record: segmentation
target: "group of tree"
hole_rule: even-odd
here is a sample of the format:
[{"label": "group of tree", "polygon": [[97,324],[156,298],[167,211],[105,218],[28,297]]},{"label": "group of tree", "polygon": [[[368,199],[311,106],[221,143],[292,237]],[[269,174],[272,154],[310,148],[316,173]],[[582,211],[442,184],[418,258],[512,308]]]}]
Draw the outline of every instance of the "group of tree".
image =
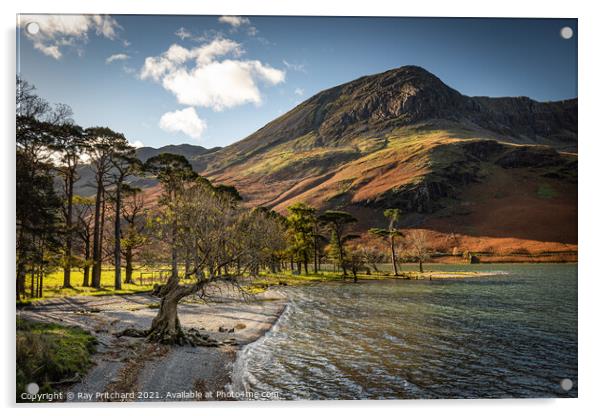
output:
[{"label": "group of tree", "polygon": [[[351,273],[356,281],[358,271],[371,265],[375,270],[385,259],[382,250],[359,243],[360,236],[352,232],[357,219],[349,213],[341,211],[319,211],[303,202],[290,205],[287,217],[266,208],[245,208],[235,187],[224,185],[215,185],[195,172],[186,157],[167,153],[159,154],[142,163],[124,135],[105,127],[82,128],[73,122],[71,109],[64,105],[52,105],[35,94],[35,87],[17,78],[17,167],[16,171],[17,193],[16,297],[42,297],[44,276],[53,269],[63,269],[63,288],[73,287],[72,271],[75,267],[83,272],[82,285],[101,289],[103,265],[114,268],[113,289],[122,289],[122,283],[133,284],[133,269],[140,264],[162,266],[169,264],[170,272],[164,283],[156,288],[155,293],[161,300],[158,313],[145,335],[153,341],[183,343],[186,337],[178,321],[177,306],[184,297],[204,292],[206,286],[219,280],[234,283],[243,276],[258,276],[263,269],[274,273],[289,267],[292,272],[309,274],[309,264],[313,262],[313,273],[319,272],[324,262],[330,263],[346,277]],[[393,209],[383,212],[389,223],[387,228],[370,230],[373,237],[387,242],[395,275],[399,274],[399,245],[422,264],[429,252],[425,236],[414,233],[404,235],[399,228],[401,211]],[[158,200],[148,204],[142,191],[132,186],[130,179],[142,176],[154,177],[160,185],[161,193]],[[88,196],[77,195],[76,189],[83,168],[91,170],[94,179],[85,185],[91,188]],[[30,292],[26,293],[26,279],[31,276]]]},{"label": "group of tree", "polygon": [[[120,266],[123,248],[127,254],[129,245],[122,247],[124,232],[121,221],[124,217],[128,222],[125,241],[135,240],[133,230],[137,229],[139,210],[133,213],[131,205],[138,203],[135,190],[126,186],[127,178],[141,170],[141,164],[135,157],[134,149],[123,135],[105,127],[82,128],[73,122],[71,109],[63,104],[53,106],[37,95],[33,86],[21,79],[17,79],[16,114],[16,183],[17,189],[16,224],[16,294],[18,299],[26,294],[26,278],[31,275],[30,296],[43,296],[43,277],[52,268],[63,268],[63,287],[72,288],[71,270],[76,266],[85,270],[82,285],[100,288],[102,264],[107,258],[107,252],[112,253],[116,267],[115,288],[121,288]],[[94,171],[94,197],[85,198],[75,193],[75,186],[84,163]],[[114,238],[110,247],[102,247],[107,241],[106,231],[109,219],[113,222]]]},{"label": "group of tree", "polygon": [[[418,262],[420,272],[423,273],[423,264],[430,256],[430,250],[426,233],[422,230],[411,230],[404,233],[400,228],[401,214],[400,209],[386,209],[383,214],[388,222],[387,228],[371,228],[368,233],[377,240],[368,243],[357,234],[353,234],[353,227],[357,220],[352,214],[342,211],[326,211],[319,214],[316,209],[300,201],[288,207],[288,215],[284,220],[287,232],[287,247],[281,258],[288,258],[291,272],[309,274],[308,265],[313,260],[313,273],[320,272],[321,264],[325,259],[337,269],[341,271],[344,279],[351,273],[356,282],[358,271],[364,269],[370,272],[370,266],[376,272],[380,272],[378,268],[380,263],[392,263],[394,276],[400,276],[399,265],[404,261],[413,260]],[[386,243],[387,249],[380,248],[379,240]]]}]

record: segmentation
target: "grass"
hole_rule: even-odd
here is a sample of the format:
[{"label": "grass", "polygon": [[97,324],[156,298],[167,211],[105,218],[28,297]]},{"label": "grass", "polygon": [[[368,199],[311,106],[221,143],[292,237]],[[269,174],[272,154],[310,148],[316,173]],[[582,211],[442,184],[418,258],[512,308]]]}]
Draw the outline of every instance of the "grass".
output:
[{"label": "grass", "polygon": [[[114,290],[114,269],[103,270],[101,274],[101,288],[86,287],[82,286],[83,272],[73,269],[71,275],[72,288],[62,288],[63,280],[63,270],[58,270],[44,277],[44,286],[43,297],[28,298],[17,302],[17,306],[24,306],[41,299],[64,297],[123,295],[147,292],[153,290],[153,284],[122,284],[122,290]],[[246,291],[250,294],[258,294],[264,292],[269,286],[294,286],[328,282],[343,281],[342,272],[334,272],[329,270],[316,273],[303,274],[296,275],[289,271],[278,273],[261,273],[257,279],[253,279],[246,287]],[[372,274],[358,273],[358,280],[379,280],[393,278],[392,273],[380,272],[382,273],[372,272]],[[415,279],[423,275],[406,272],[401,277]],[[26,280],[26,293],[30,293],[29,286],[31,282]],[[350,271],[347,280],[353,280]],[[157,308],[158,304],[149,306],[149,308]]]},{"label": "grass", "polygon": [[[262,273],[259,278],[252,281],[246,287],[247,292],[251,294],[256,294],[265,292],[269,287],[276,286],[299,286],[331,282],[353,281],[353,275],[349,271],[347,278],[343,279],[342,272],[324,271],[317,273],[301,274],[297,275],[287,271],[278,273]],[[392,273],[382,272],[378,273],[373,271],[371,274],[363,273],[357,273],[358,281],[372,281],[392,279],[422,280],[431,278],[436,279],[446,279],[476,277],[481,276],[482,273],[471,271],[432,271],[426,270],[422,273],[415,271],[401,271],[399,276],[395,277]]]},{"label": "grass", "polygon": [[[45,298],[83,296],[93,296],[116,295],[130,294],[149,291],[153,289],[153,284],[128,284],[122,283],[122,290],[114,290],[114,270],[111,269],[103,270],[101,274],[101,288],[85,287],[82,285],[83,281],[83,272],[76,269],[71,270],[71,280],[72,288],[62,288],[63,282],[63,270],[60,269],[45,276],[43,281],[44,289],[42,298],[28,298],[19,302],[19,304],[28,304],[35,300]],[[30,294],[30,288],[31,280],[26,278],[26,293]],[[122,271],[122,280],[125,276],[125,271]]]},{"label": "grass", "polygon": [[16,385],[17,401],[25,401],[20,397],[29,383],[36,383],[39,387],[39,393],[53,393],[59,385],[75,381],[88,370],[91,365],[90,355],[95,351],[96,340],[93,336],[81,329],[46,323],[39,323],[17,318],[16,339]]},{"label": "grass", "polygon": [[550,199],[556,197],[558,194],[556,190],[551,186],[548,184],[540,184],[537,191],[537,196],[542,199]]}]

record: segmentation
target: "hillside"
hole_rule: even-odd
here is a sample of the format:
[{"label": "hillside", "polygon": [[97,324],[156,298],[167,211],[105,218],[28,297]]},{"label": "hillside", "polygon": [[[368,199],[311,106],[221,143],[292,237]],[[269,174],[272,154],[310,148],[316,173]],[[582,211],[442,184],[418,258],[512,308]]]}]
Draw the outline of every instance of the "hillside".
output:
[{"label": "hillside", "polygon": [[404,226],[426,228],[441,235],[456,234],[470,238],[507,239],[505,245],[532,241],[551,244],[550,250],[576,245],[577,193],[577,99],[543,103],[524,97],[510,98],[469,97],[462,95],[422,68],[410,66],[355,80],[319,93],[239,142],[195,159],[195,167],[213,181],[237,186],[248,205],[263,205],[283,212],[290,203],[305,201],[320,209],[348,209],[363,219],[362,228],[383,224],[382,209],[394,207],[404,210]]},{"label": "hillside", "polygon": [[136,156],[144,162],[154,156],[164,153],[170,153],[184,156],[190,160],[194,160],[200,156],[205,154],[209,154],[220,149],[219,147],[208,149],[198,145],[182,144],[180,145],[169,145],[158,148],[148,147],[141,147],[136,150]]},{"label": "hillside", "polygon": [[[195,164],[196,159],[203,155],[208,155],[220,149],[216,148],[207,149],[201,146],[185,144],[179,145],[169,145],[158,148],[148,147],[141,147],[136,150],[136,157],[143,162],[154,156],[164,153],[171,153],[185,156],[192,164],[195,168],[199,167]],[[78,171],[79,178],[75,185],[75,190],[77,194],[85,196],[90,196],[94,194],[94,173],[89,165],[83,165]],[[128,182],[133,186],[144,188],[149,188],[157,185],[157,181],[152,178],[142,178],[137,177],[130,178]]]}]

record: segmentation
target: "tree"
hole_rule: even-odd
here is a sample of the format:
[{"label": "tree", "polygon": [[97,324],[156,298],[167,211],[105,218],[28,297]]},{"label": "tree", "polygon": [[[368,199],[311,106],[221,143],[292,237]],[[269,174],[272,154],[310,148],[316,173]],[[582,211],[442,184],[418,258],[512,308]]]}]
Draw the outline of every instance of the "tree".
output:
[{"label": "tree", "polygon": [[321,258],[322,259],[324,255],[324,249],[328,242],[328,238],[323,235],[321,230],[322,226],[317,219],[313,223],[312,231],[313,247],[314,273],[318,273],[320,269]]},{"label": "tree", "polygon": [[94,218],[93,213],[95,202],[93,198],[88,198],[75,195],[73,201],[76,220],[76,224],[75,228],[82,245],[83,257],[82,261],[83,279],[82,285],[86,287],[90,286],[90,268],[92,263],[91,256],[93,225]]},{"label": "tree", "polygon": [[416,258],[419,263],[419,269],[420,273],[423,273],[423,262],[427,261],[430,257],[430,249],[428,243],[427,233],[423,230],[412,230],[407,233],[406,238],[406,243],[408,247],[409,251],[412,256]]},{"label": "tree", "polygon": [[342,267],[343,271],[343,276],[347,277],[347,269],[345,263],[345,254],[344,245],[346,241],[357,238],[357,235],[346,235],[345,232],[350,225],[356,223],[357,219],[347,212],[339,211],[326,211],[318,217],[318,221],[326,226],[330,230],[332,235],[331,240],[331,245],[334,250],[334,257]]},{"label": "tree", "polygon": [[115,289],[119,291],[122,287],[121,272],[121,234],[122,198],[122,191],[126,178],[142,170],[142,164],[135,156],[135,149],[125,139],[119,140],[114,144],[111,154],[110,159],[112,167],[112,183],[114,186],[114,210],[115,214],[114,219],[114,264],[115,268],[114,285]]},{"label": "tree", "polygon": [[352,273],[354,283],[357,283],[357,274],[359,270],[365,266],[365,260],[364,253],[357,247],[351,247],[346,254],[345,261]]},{"label": "tree", "polygon": [[[171,206],[172,216],[178,220],[170,223],[173,238],[171,244],[182,247],[189,246],[194,248],[195,267],[184,275],[184,279],[193,279],[192,283],[183,282],[178,273],[172,273],[166,284],[157,289],[157,294],[161,300],[159,309],[148,330],[140,331],[128,330],[127,334],[145,336],[150,341],[172,344],[194,343],[194,339],[185,333],[179,322],[177,311],[178,303],[187,296],[199,293],[203,297],[205,286],[218,281],[235,284],[236,278],[220,276],[217,271],[222,267],[240,262],[242,270],[247,270],[253,275],[258,273],[260,266],[268,261],[272,252],[282,246],[282,240],[278,241],[281,229],[276,221],[260,210],[251,210],[240,208],[229,195],[215,192],[210,188],[197,181],[182,188],[172,196]],[[162,227],[157,227],[160,233],[159,238],[163,237]]]},{"label": "tree", "polygon": [[388,240],[391,256],[391,260],[395,276],[399,276],[397,265],[396,246],[395,237],[403,235],[396,227],[401,215],[401,211],[398,209],[387,209],[384,211],[384,215],[389,221],[388,229],[378,228],[372,228],[368,231],[374,235],[384,238]]},{"label": "tree", "polygon": [[166,209],[164,213],[165,220],[170,223],[171,233],[171,273],[172,277],[177,278],[178,270],[178,255],[177,232],[178,227],[177,218],[175,214],[175,207],[176,201],[185,188],[185,184],[194,181],[198,176],[188,161],[184,156],[167,153],[162,153],[147,160],[144,165],[144,169],[157,177],[163,188],[163,194],[160,202]]},{"label": "tree", "polygon": [[[361,245],[356,248],[363,256],[365,263],[372,267],[375,273],[381,273],[377,265],[386,261],[386,256],[380,246],[381,240],[366,243]],[[368,267],[367,270],[368,274],[370,274],[370,270]]]},{"label": "tree", "polygon": [[53,132],[55,137],[51,147],[57,156],[56,159],[57,164],[56,169],[58,173],[62,178],[64,199],[63,214],[65,222],[65,235],[63,270],[63,288],[71,288],[72,249],[74,233],[73,214],[74,184],[78,178],[78,168],[80,165],[82,155],[86,148],[85,140],[82,127],[69,123],[65,123],[54,127]]},{"label": "tree", "polygon": [[303,262],[306,276],[308,273],[308,265],[310,253],[313,251],[313,246],[314,240],[313,235],[314,225],[316,221],[315,213],[316,209],[302,202],[298,202],[288,207],[289,214],[287,218],[288,225],[291,231],[290,235],[291,239],[291,251],[296,256],[298,260]]},{"label": "tree", "polygon": [[108,174],[112,166],[111,158],[113,154],[113,147],[128,144],[122,133],[117,133],[106,127],[93,127],[85,130],[86,135],[89,147],[88,148],[90,159],[90,163],[95,174],[95,182],[96,192],[94,216],[93,247],[92,286],[99,289],[101,285],[102,255],[102,237],[104,229],[105,211],[106,206],[105,201],[105,187]]},{"label": "tree", "polygon": [[54,258],[53,254],[58,252],[60,245],[59,237],[61,233],[59,216],[61,203],[55,192],[52,173],[53,165],[51,148],[55,140],[55,126],[67,122],[70,114],[68,107],[60,105],[52,107],[46,101],[35,94],[35,87],[17,77],[16,94],[16,268],[16,295],[17,299],[25,295],[25,276],[29,272],[35,273],[34,268],[40,277],[38,288],[38,295],[42,290],[41,276],[43,278],[45,259]]},{"label": "tree", "polygon": [[229,195],[232,199],[234,201],[239,202],[237,201],[242,201],[242,197],[238,191],[234,186],[224,185],[225,184],[221,184],[214,186],[213,190],[217,193],[221,193]]},{"label": "tree", "polygon": [[125,222],[124,226],[121,231],[121,246],[125,261],[125,283],[129,284],[133,284],[133,265],[134,251],[140,248],[147,242],[147,238],[144,232],[146,224],[146,213],[144,196],[140,188],[134,188],[124,183],[122,189],[124,196],[124,202],[122,210],[122,215]]}]

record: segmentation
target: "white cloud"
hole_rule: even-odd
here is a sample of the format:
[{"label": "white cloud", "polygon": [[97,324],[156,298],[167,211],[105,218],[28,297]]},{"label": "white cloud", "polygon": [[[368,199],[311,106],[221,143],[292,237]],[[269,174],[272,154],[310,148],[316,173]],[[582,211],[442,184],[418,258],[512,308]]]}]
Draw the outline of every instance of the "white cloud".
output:
[{"label": "white cloud", "polygon": [[180,27],[174,34],[182,40],[192,37],[192,34],[188,30],[183,27]]},{"label": "white cloud", "polygon": [[306,72],[305,65],[301,64],[294,63],[290,63],[285,60],[282,61],[286,68],[294,71],[301,72]]},{"label": "white cloud", "polygon": [[135,148],[139,148],[144,147],[144,145],[141,140],[138,140],[128,143]]},{"label": "white cloud", "polygon": [[189,107],[182,110],[178,110],[163,114],[159,122],[160,129],[170,132],[181,132],[192,138],[199,139],[206,128],[206,122],[198,117],[197,113],[193,107]]},{"label": "white cloud", "polygon": [[44,45],[43,43],[39,42],[34,42],[33,47],[34,45],[34,48],[40,51],[46,55],[58,60],[59,59],[61,58],[62,54],[58,46],[56,45]]},{"label": "white cloud", "polygon": [[125,73],[130,75],[136,73],[137,71],[136,69],[132,67],[124,64],[122,68]]},{"label": "white cloud", "polygon": [[114,54],[110,56],[106,59],[106,63],[109,64],[115,61],[124,60],[126,60],[130,58],[129,55],[122,53],[118,53],[120,54]]},{"label": "white cloud", "polygon": [[[198,106],[209,107],[216,111],[248,103],[261,104],[262,98],[259,89],[258,82],[274,85],[283,82],[285,78],[285,72],[272,67],[257,60],[247,60],[233,59],[243,54],[242,48],[237,42],[227,39],[220,38],[196,48],[188,49],[176,44],[172,45],[168,50],[159,56],[146,58],[140,73],[140,79],[150,79],[160,83],[167,90],[175,95],[179,103],[190,106]],[[194,61],[193,66],[188,63]],[[232,56],[226,59],[217,59]]]},{"label": "white cloud", "polygon": [[[19,15],[18,24],[23,30],[23,33],[33,42],[34,48],[55,59],[60,59],[62,55],[61,47],[67,46],[74,47],[78,53],[81,49],[80,45],[88,40],[88,34],[92,32],[99,36],[113,40],[117,38],[117,31],[122,28],[113,17],[106,15]],[[37,23],[39,30],[36,34],[31,34],[25,29],[29,23]]]},{"label": "white cloud", "polygon": [[249,22],[251,21],[247,18],[239,16],[222,16],[218,19],[220,23],[228,24],[235,28],[237,28],[243,25],[251,23]]},{"label": "white cloud", "polygon": [[294,93],[296,95],[303,96],[304,94],[304,90],[300,88],[295,88]]}]

